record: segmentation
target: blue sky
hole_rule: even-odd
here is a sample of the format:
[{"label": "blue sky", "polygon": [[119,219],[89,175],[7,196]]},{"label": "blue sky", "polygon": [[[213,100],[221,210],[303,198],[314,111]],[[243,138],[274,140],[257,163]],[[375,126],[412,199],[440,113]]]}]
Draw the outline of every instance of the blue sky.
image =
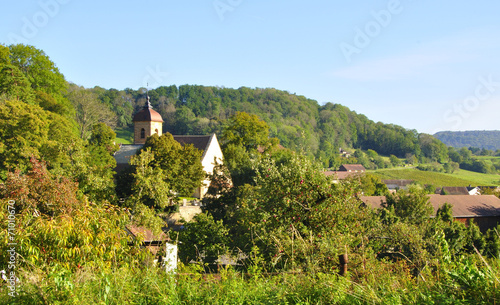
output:
[{"label": "blue sky", "polygon": [[20,42],[32,45],[45,51],[69,81],[87,87],[99,86],[118,89],[143,87],[148,83],[150,88],[166,85],[198,84],[238,88],[242,86],[263,88],[272,87],[315,99],[321,104],[329,102],[342,104],[375,121],[394,124],[428,133],[444,130],[500,130],[500,17],[500,2],[489,0],[466,1],[394,0],[350,1],[196,0],[185,1],[159,0],[134,1],[54,0],[27,1],[4,1],[0,13],[0,43],[7,44]]}]

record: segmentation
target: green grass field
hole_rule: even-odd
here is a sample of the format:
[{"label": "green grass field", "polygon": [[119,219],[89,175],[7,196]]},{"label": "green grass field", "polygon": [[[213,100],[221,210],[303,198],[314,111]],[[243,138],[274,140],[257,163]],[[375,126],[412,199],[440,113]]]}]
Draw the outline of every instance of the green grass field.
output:
[{"label": "green grass field", "polygon": [[121,144],[132,144],[133,142],[133,130],[131,129],[124,129],[118,128],[115,130],[116,136],[116,143]]},{"label": "green grass field", "polygon": [[368,171],[378,176],[382,179],[410,179],[415,181],[420,184],[431,184],[437,187],[444,186],[467,186],[471,185],[476,186],[481,186],[500,185],[500,175],[496,174],[484,174],[463,170],[461,169],[452,174],[424,171],[413,168],[400,168],[398,169],[385,169],[372,171]]}]

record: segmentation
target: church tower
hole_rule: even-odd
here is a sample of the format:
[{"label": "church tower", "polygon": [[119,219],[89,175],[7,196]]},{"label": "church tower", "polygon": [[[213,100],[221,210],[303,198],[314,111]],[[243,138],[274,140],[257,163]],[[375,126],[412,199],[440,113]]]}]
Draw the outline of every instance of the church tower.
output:
[{"label": "church tower", "polygon": [[133,118],[134,126],[134,144],[145,144],[147,138],[155,133],[157,133],[160,137],[162,134],[162,126],[163,120],[160,114],[154,110],[152,108],[149,95],[147,93],[147,98],[146,105],[140,111],[135,114]]}]

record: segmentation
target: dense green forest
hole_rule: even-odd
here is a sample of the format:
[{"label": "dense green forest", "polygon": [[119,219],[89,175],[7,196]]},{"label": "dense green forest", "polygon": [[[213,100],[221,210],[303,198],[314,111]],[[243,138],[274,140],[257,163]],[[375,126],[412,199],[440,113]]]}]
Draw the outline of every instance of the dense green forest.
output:
[{"label": "dense green forest", "polygon": [[[0,46],[0,253],[0,269],[7,280],[0,287],[0,304],[406,304],[410,303],[491,304],[500,300],[500,225],[482,232],[473,221],[467,225],[453,220],[451,206],[446,204],[435,213],[426,196],[426,190],[418,186],[391,195],[377,176],[370,175],[335,183],[323,173],[325,166],[337,166],[339,146],[352,149],[354,161],[382,168],[388,164],[380,155],[390,155],[389,160],[395,166],[403,156],[409,162],[434,161],[433,170],[450,170],[459,165],[487,171],[496,170],[495,165],[474,158],[473,151],[466,148],[455,150],[431,136],[397,126],[373,122],[341,105],[318,105],[315,101],[273,89],[232,89],[198,86],[162,87],[149,91],[153,103],[166,121],[164,134],[150,136],[141,150],[131,158],[129,168],[116,176],[114,154],[118,148],[115,130],[130,128],[132,115],[145,101],[145,90],[86,89],[67,82],[56,66],[43,51],[27,45]],[[171,230],[164,218],[179,207],[180,196],[191,193],[205,176],[199,162],[202,152],[190,145],[180,145],[170,134],[203,134],[212,132],[218,133],[224,156],[224,164],[218,164],[209,176],[211,183],[200,214],[178,231]],[[178,274],[167,273],[153,261],[165,248],[155,255],[142,243],[143,237],[131,238],[124,229],[131,225],[147,228],[154,233],[162,232],[180,248]],[[364,205],[360,199],[361,194],[387,195],[387,203],[377,210]],[[231,265],[220,263],[221,254],[234,258],[237,263]],[[339,256],[348,257],[348,271],[339,265]]]},{"label": "dense green forest", "polygon": [[[264,89],[243,87],[236,89],[190,85],[177,86],[173,85],[149,90],[152,104],[165,120],[164,131],[176,134],[205,134],[213,132],[220,133],[226,119],[238,111],[241,111],[257,115],[270,126],[270,137],[276,137],[284,147],[297,151],[304,151],[320,159],[326,167],[335,167],[339,165],[338,152],[340,148],[370,149],[387,156],[392,154],[403,158],[412,155],[418,158],[441,159],[446,152],[446,147],[430,135],[420,134],[415,130],[408,130],[400,126],[373,122],[364,115],[358,114],[339,104],[318,105],[317,101],[276,89],[268,88]],[[145,87],[136,91],[131,89],[119,90],[95,87],[89,90],[97,95],[101,101],[115,113],[115,120],[119,128],[132,128],[131,115],[145,103]]]},{"label": "dense green forest", "polygon": [[447,145],[457,148],[466,147],[473,147],[482,149],[495,150],[500,150],[500,131],[442,131],[434,134],[434,138],[435,137]]},{"label": "dense green forest", "polygon": [[[344,162],[357,162],[369,169],[385,168],[399,165],[400,161],[393,158],[391,162],[384,160],[381,156],[405,158],[408,164],[437,162],[439,164],[430,170],[453,172],[458,167],[483,173],[495,173],[500,168],[500,164],[489,164],[480,160],[476,160],[475,155],[493,155],[499,152],[479,152],[474,149],[472,155],[448,147],[433,136],[406,129],[400,126],[371,121],[364,114],[359,114],[340,104],[331,104],[319,105],[315,100],[271,88],[264,89],[243,87],[236,89],[190,85],[183,85],[179,87],[173,85],[154,89],[148,91],[153,106],[164,118],[164,132],[175,134],[207,134],[215,132],[220,136],[229,118],[238,112],[246,112],[257,116],[269,125],[269,136],[278,139],[281,145],[294,151],[304,152],[322,163],[325,168],[337,168]],[[132,129],[131,115],[143,106],[146,96],[146,88],[137,90],[127,89],[119,91],[115,89],[106,90],[102,88],[96,87],[91,89],[81,89],[92,94],[109,109],[105,118],[110,118],[110,112],[114,113],[113,121],[118,129]],[[339,153],[340,148],[352,151],[355,158],[341,159]]]}]

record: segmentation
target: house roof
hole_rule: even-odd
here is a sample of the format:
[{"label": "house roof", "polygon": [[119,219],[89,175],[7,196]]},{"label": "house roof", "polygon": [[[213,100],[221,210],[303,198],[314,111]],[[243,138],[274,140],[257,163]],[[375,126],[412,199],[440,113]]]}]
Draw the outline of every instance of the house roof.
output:
[{"label": "house roof", "polygon": [[[196,148],[203,151],[202,161],[205,156],[205,154],[215,134],[210,135],[173,135],[173,138],[182,145],[188,144],[192,144]],[[122,144],[120,148],[114,155],[117,165],[117,169],[122,169],[121,164],[129,164],[130,158],[138,152],[144,145],[142,144]]]},{"label": "house roof", "polygon": [[436,211],[440,207],[446,202],[452,205],[453,217],[469,217],[500,216],[500,199],[493,195],[482,195],[478,196],[462,195],[435,195],[429,195],[431,203]]},{"label": "house roof", "polygon": [[153,234],[153,232],[145,227],[141,227],[134,225],[126,225],[126,230],[135,240],[139,235],[144,238],[143,242],[143,246],[145,247],[155,255],[159,252],[159,246],[164,242],[170,240],[166,234],[162,232],[158,235]]},{"label": "house roof", "polygon": [[358,175],[361,173],[357,172],[341,171],[325,171],[324,173],[326,177],[332,176],[336,177],[339,180],[343,180],[349,177]]},{"label": "house roof", "polygon": [[466,187],[442,187],[440,192],[441,194],[445,193],[447,195],[469,195],[469,193]]},{"label": "house roof", "polygon": [[178,142],[183,145],[188,144],[193,144],[194,147],[198,149],[203,151],[207,149],[213,135],[214,134],[210,135],[173,135],[174,139]]},{"label": "house roof", "polygon": [[140,227],[135,225],[127,225],[126,228],[131,235],[135,238],[139,236],[140,235],[144,238],[143,242],[164,241],[169,240],[168,236],[163,232],[162,232],[158,235],[153,234],[151,230],[144,227]]},{"label": "house roof", "polygon": [[[500,199],[493,195],[482,195],[478,196],[462,195],[445,195],[434,194],[430,195],[427,195],[435,213],[444,203],[448,203],[452,205],[452,211],[453,217],[461,218],[470,217],[477,217],[500,216]],[[381,203],[386,201],[385,196],[362,196],[361,199],[365,204],[374,208],[381,208]]]},{"label": "house roof", "polygon": [[366,171],[366,170],[363,165],[359,164],[345,164],[341,166],[340,165],[339,171]]}]

